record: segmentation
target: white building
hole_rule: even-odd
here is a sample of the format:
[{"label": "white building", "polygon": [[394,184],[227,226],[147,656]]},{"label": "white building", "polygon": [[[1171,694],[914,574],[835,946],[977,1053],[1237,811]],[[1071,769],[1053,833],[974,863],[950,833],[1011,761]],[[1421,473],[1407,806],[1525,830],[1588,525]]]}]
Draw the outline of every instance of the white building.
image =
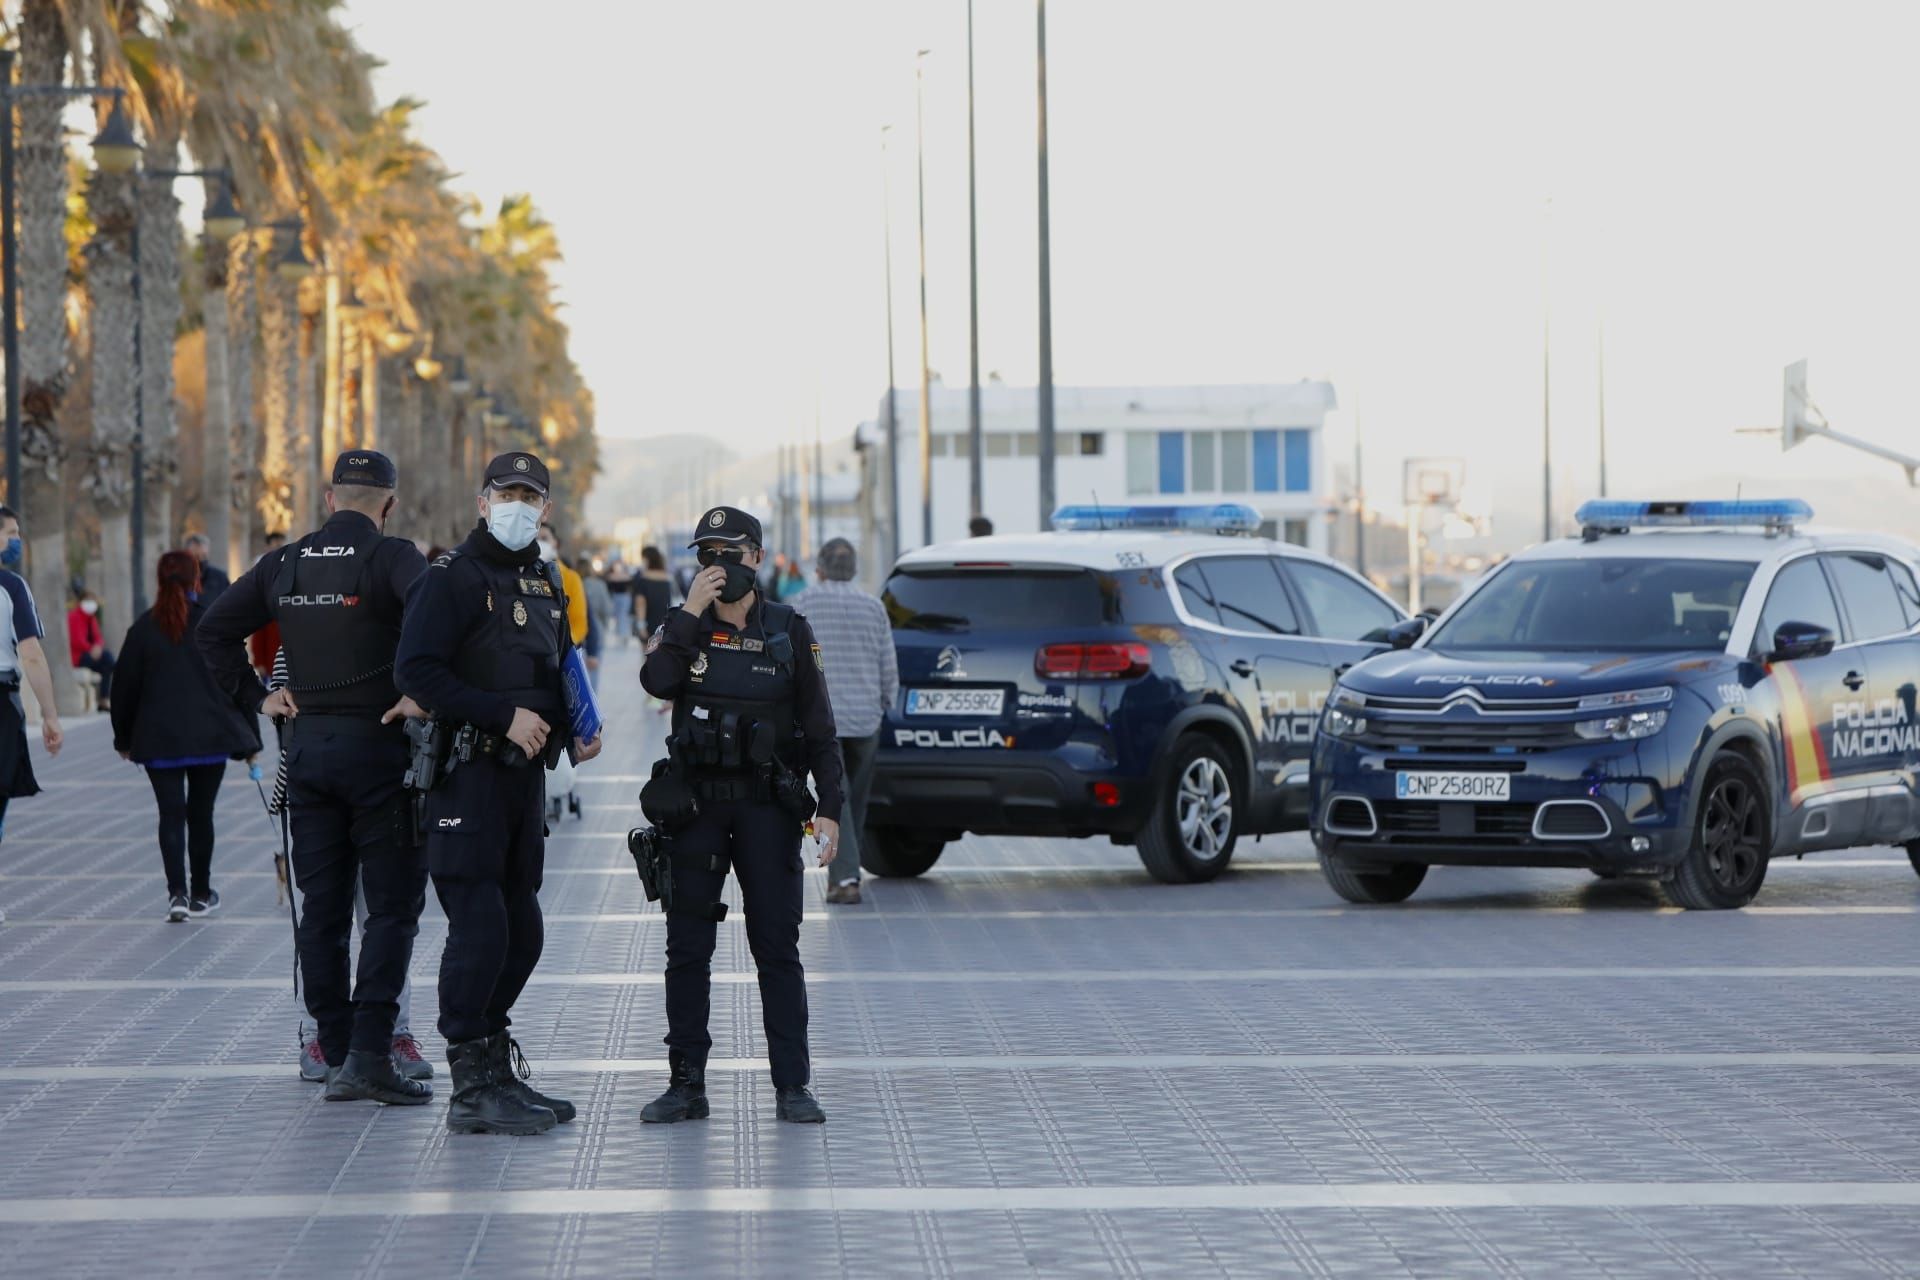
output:
[{"label": "white building", "polygon": [[[1262,514],[1265,535],[1326,551],[1330,478],[1321,438],[1325,415],[1337,405],[1331,383],[1304,380],[1284,385],[1055,388],[1056,453],[1055,492],[1057,505],[1233,501],[1251,505]],[[1034,532],[1039,528],[1037,405],[1035,388],[982,386],[983,508],[999,533]],[[935,386],[931,399],[931,470],[932,542],[966,537],[969,515],[968,388]],[[923,545],[917,387],[897,391],[900,550]],[[887,509],[883,397],[876,420],[860,424],[857,435],[873,529],[870,554],[885,554]]]}]

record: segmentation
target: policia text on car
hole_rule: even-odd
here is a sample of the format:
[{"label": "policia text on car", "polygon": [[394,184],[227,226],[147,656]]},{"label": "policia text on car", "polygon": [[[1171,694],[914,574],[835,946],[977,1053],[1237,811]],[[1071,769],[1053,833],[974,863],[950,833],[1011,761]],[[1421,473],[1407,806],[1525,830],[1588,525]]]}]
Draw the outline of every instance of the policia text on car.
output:
[{"label": "policia text on car", "polygon": [[[682,608],[673,611],[649,640],[641,679],[646,691],[674,703],[669,751],[643,796],[643,807],[664,833],[672,886],[667,921],[666,998],[671,1079],[667,1091],[643,1110],[643,1121],[668,1122],[707,1116],[704,1070],[709,1050],[710,961],[715,946],[719,899],[729,865],[740,880],[748,942],[756,963],[778,1113],[785,1121],[820,1122],[825,1116],[808,1090],[807,1004],[797,939],[802,916],[804,777],[810,772],[818,792],[820,863],[830,862],[837,849],[843,767],[817,646],[805,619],[788,606],[761,600],[753,585],[762,556],[760,523],[747,512],[720,506],[703,515],[695,539],[701,566]],[[645,837],[634,851],[647,871]]]},{"label": "policia text on car", "polygon": [[[303,899],[296,939],[306,998],[326,1061],[328,1100],[371,1099],[390,1104],[425,1104],[431,1086],[402,1076],[391,1059],[393,1030],[424,899],[426,872],[403,786],[407,749],[400,722],[414,708],[397,693],[393,675],[404,600],[426,566],[413,543],[381,532],[396,500],[397,472],[392,460],[374,451],[351,451],[336,460],[327,499],[330,517],[320,530],[267,554],[213,603],[198,628],[198,641],[218,684],[246,711],[265,711],[284,726],[293,872]],[[268,695],[250,663],[244,640],[269,622],[278,622],[290,683]],[[364,889],[367,911],[357,984],[349,985],[348,961],[356,882]]]},{"label": "policia text on car", "polygon": [[599,754],[600,740],[569,742],[562,667],[570,648],[564,591],[541,562],[535,533],[548,512],[548,468],[534,455],[508,452],[490,461],[477,503],[481,522],[458,548],[434,560],[410,594],[397,657],[396,684],[440,722],[450,752],[422,806],[428,867],[450,927],[439,978],[440,1031],[448,1042],[453,1084],[447,1124],[455,1132],[536,1133],[575,1117],[572,1103],[535,1092],[524,1083],[525,1064],[509,1034],[510,1011],[536,966],[543,946],[543,921],[537,897],[543,872],[545,771],[568,749],[577,763]]}]

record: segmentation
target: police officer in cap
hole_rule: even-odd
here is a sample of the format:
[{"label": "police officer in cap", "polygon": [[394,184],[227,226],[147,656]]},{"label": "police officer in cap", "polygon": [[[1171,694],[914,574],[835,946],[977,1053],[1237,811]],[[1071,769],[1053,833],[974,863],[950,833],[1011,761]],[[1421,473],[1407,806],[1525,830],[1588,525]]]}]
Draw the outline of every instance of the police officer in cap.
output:
[{"label": "police officer in cap", "polygon": [[[296,939],[306,998],[327,1064],[327,1100],[369,1099],[398,1106],[429,1102],[431,1086],[401,1074],[392,1058],[393,1031],[424,900],[426,866],[414,836],[410,798],[401,786],[408,759],[402,719],[420,710],[396,691],[393,672],[406,596],[427,567],[412,541],[382,534],[396,503],[397,470],[389,457],[368,449],[340,454],[326,499],[330,517],[319,531],[269,552],[216,600],[199,625],[198,641],[216,681],[244,710],[271,715],[285,724],[292,869],[303,899]],[[248,635],[277,621],[290,683],[268,695],[244,649]],[[366,913],[357,984],[349,987],[349,952],[356,882],[365,890]]]},{"label": "police officer in cap", "polygon": [[756,964],[779,1119],[801,1123],[822,1123],[825,1114],[809,1091],[806,993],[798,946],[803,887],[802,820],[790,805],[810,771],[818,797],[818,861],[825,866],[837,851],[844,771],[817,645],[805,619],[790,606],[763,600],[754,587],[763,555],[759,520],[730,506],[705,513],[695,534],[700,566],[684,602],[649,639],[641,679],[647,692],[673,702],[670,758],[697,802],[697,815],[672,834],[675,909],[667,915],[666,1005],[671,1079],[667,1091],[642,1111],[643,1122],[666,1123],[708,1116],[703,1073],[712,1041],[708,1031],[711,957],[716,943],[716,919],[697,907],[717,903],[730,865],[741,883],[747,939]]},{"label": "police officer in cap", "polygon": [[477,502],[480,523],[460,546],[434,560],[409,599],[396,670],[398,687],[440,720],[456,745],[445,779],[425,797],[428,870],[450,926],[439,978],[440,1030],[449,1045],[452,1096],[446,1124],[453,1132],[529,1134],[575,1118],[572,1103],[530,1089],[524,1060],[509,1033],[509,1014],[542,954],[543,922],[537,896],[543,872],[545,773],[567,749],[579,763],[598,755],[601,741],[571,741],[560,666],[571,645],[561,582],[543,566],[535,535],[550,512],[548,469],[536,456],[515,451],[491,460]]}]

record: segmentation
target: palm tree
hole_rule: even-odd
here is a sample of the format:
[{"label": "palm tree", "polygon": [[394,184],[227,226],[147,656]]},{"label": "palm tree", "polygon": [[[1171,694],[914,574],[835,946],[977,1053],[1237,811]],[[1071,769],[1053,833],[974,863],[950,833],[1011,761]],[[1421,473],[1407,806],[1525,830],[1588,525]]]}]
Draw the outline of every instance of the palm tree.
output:
[{"label": "palm tree", "polygon": [[102,542],[102,606],[111,616],[132,618],[135,586],[130,541],[131,463],[136,430],[137,398],[134,275],[133,252],[137,213],[134,175],[99,172],[89,180],[86,203],[96,231],[86,250],[91,338],[92,430],[82,487],[99,516]]},{"label": "palm tree", "polygon": [[229,569],[236,569],[261,541],[255,534],[256,506],[253,500],[257,435],[253,396],[254,340],[258,325],[255,252],[252,234],[244,233],[233,238],[227,248],[226,292],[228,408],[232,436],[231,467],[227,486],[228,503],[223,521],[231,531],[234,545],[241,549],[241,557],[230,556]]}]

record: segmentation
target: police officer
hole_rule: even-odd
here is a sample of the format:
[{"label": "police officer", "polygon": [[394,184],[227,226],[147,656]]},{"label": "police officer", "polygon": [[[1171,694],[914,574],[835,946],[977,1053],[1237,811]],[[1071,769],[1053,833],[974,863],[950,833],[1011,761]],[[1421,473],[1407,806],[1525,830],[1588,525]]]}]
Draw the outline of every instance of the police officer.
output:
[{"label": "police officer", "polygon": [[[393,673],[405,597],[427,567],[412,541],[382,534],[397,499],[395,463],[378,452],[358,449],[338,456],[326,498],[330,517],[320,530],[262,556],[250,571],[222,593],[202,619],[197,639],[217,683],[246,711],[266,713],[285,722],[292,869],[303,898],[296,939],[307,1002],[327,1064],[327,1098],[420,1106],[431,1099],[431,1086],[401,1074],[392,1058],[393,1031],[424,899],[426,868],[414,837],[410,799],[402,786],[408,755],[401,719],[420,710],[397,693]],[[277,621],[290,683],[268,695],[244,649],[248,635]],[[366,912],[357,984],[349,990],[349,955],[356,882],[365,890]]]},{"label": "police officer", "polygon": [[798,946],[803,881],[802,820],[780,802],[778,786],[785,779],[788,799],[810,771],[818,794],[819,863],[825,866],[837,853],[843,767],[817,645],[805,619],[789,606],[762,600],[755,587],[763,555],[759,520],[733,507],[716,507],[702,516],[694,544],[701,564],[684,601],[649,639],[641,677],[646,692],[673,702],[671,756],[697,801],[698,814],[672,837],[675,909],[667,917],[666,997],[671,1080],[665,1093],[642,1110],[643,1122],[666,1123],[708,1116],[703,1074],[709,1049],[710,960],[717,940],[714,916],[680,904],[716,904],[730,864],[741,882],[748,942],[756,963],[779,1119],[801,1123],[822,1123],[825,1114],[809,1091],[806,996]]},{"label": "police officer", "polygon": [[573,1104],[528,1088],[524,1060],[509,1033],[509,1014],[542,954],[543,922],[537,896],[544,866],[544,773],[570,745],[576,764],[599,754],[600,741],[570,741],[560,666],[570,646],[564,592],[542,565],[536,532],[550,511],[548,468],[533,454],[514,452],[492,459],[477,499],[480,523],[459,547],[435,559],[409,598],[396,669],[398,687],[444,724],[456,745],[445,780],[427,794],[424,810],[429,871],[450,926],[439,977],[440,1030],[447,1042],[453,1081],[447,1128],[462,1133],[536,1134],[575,1117]]}]

